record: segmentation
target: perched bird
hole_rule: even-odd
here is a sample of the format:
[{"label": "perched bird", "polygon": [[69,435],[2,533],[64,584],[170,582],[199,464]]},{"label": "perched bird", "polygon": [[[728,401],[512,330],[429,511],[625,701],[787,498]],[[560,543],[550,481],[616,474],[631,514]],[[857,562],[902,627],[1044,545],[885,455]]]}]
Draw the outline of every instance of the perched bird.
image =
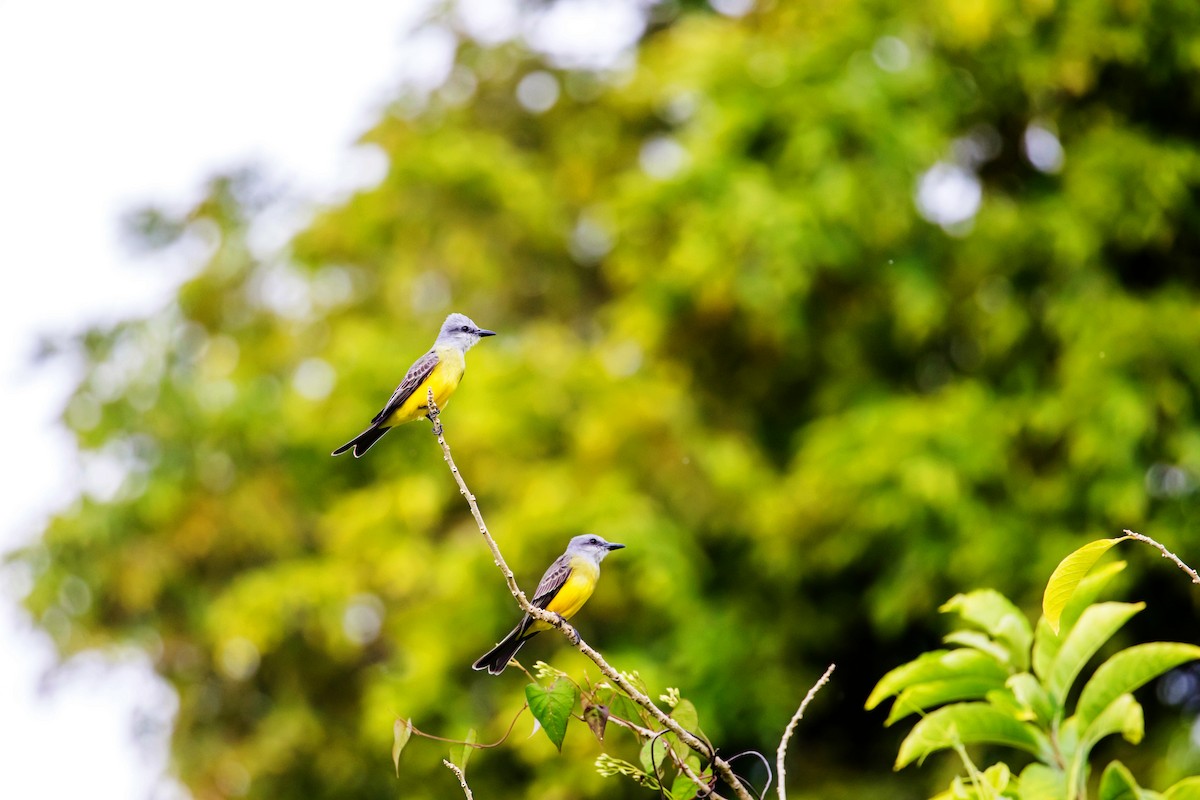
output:
[{"label": "perched bird", "polygon": [[465,371],[465,353],[483,337],[496,335],[494,331],[479,328],[471,319],[460,313],[452,313],[446,319],[431,349],[413,364],[382,410],[373,418],[369,427],[353,439],[332,452],[333,457],[352,449],[355,458],[363,456],[371,446],[394,426],[426,416],[428,409],[428,390],[432,388],[438,409],[443,409],[461,381]]},{"label": "perched bird", "polygon": [[[533,605],[569,619],[577,613],[593,593],[600,574],[600,563],[611,551],[624,548],[623,544],[610,543],[596,535],[584,534],[572,538],[565,552],[552,563],[541,579],[531,601]],[[472,669],[485,670],[494,675],[502,673],[509,662],[528,639],[552,626],[545,622],[536,620],[526,614],[519,624],[491,650],[473,663]]]}]

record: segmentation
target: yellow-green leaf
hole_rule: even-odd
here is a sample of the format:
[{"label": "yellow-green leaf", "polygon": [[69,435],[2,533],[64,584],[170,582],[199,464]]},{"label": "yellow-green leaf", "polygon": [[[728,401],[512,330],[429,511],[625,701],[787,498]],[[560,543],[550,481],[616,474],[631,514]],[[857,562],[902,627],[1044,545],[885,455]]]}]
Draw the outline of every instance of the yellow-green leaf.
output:
[{"label": "yellow-green leaf", "polygon": [[1083,729],[1097,718],[1107,707],[1121,695],[1133,691],[1173,668],[1189,661],[1200,659],[1200,647],[1188,644],[1159,642],[1137,645],[1118,652],[1098,668],[1081,692],[1077,707],[1077,715]]},{"label": "yellow-green leaf", "polygon": [[397,776],[399,778],[399,759],[402,752],[411,737],[412,729],[411,719],[401,720],[397,719],[394,723],[393,733],[394,737],[392,752],[392,756]]},{"label": "yellow-green leaf", "polygon": [[1173,785],[1164,792],[1162,796],[1162,800],[1200,800],[1200,777],[1195,776],[1185,778]]},{"label": "yellow-green leaf", "polygon": [[1103,772],[1099,786],[1098,800],[1140,800],[1141,790],[1131,772],[1120,761],[1111,761]]},{"label": "yellow-green leaf", "polygon": [[894,768],[899,769],[940,749],[952,748],[960,744],[987,743],[1008,745],[1038,756],[1046,754],[1049,746],[1035,728],[986,703],[959,703],[936,710],[920,720],[901,744]]},{"label": "yellow-green leaf", "polygon": [[1061,561],[1052,574],[1047,584],[1043,598],[1043,614],[1054,632],[1058,632],[1060,619],[1063,609],[1078,585],[1102,555],[1114,545],[1131,537],[1124,536],[1094,541],[1076,550]]}]

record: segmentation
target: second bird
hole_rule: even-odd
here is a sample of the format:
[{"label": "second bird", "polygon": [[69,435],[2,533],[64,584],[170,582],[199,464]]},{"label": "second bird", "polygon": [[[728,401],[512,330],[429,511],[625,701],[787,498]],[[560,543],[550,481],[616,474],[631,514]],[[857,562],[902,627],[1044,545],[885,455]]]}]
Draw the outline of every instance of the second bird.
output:
[{"label": "second bird", "polygon": [[443,409],[460,383],[465,372],[465,353],[483,337],[496,335],[493,331],[479,328],[471,319],[460,313],[452,313],[446,319],[432,347],[412,365],[382,410],[373,418],[369,427],[353,439],[332,452],[334,457],[351,449],[356,458],[360,457],[393,426],[427,416],[428,408],[428,390],[433,389],[435,403]]},{"label": "second bird", "polygon": [[[600,563],[611,551],[624,548],[623,544],[610,543],[596,535],[584,534],[572,537],[565,552],[554,561],[546,571],[538,585],[531,602],[535,606],[570,620],[592,595],[600,574]],[[526,641],[538,633],[551,627],[548,623],[533,619],[527,613],[518,625],[490,651],[476,660],[472,666],[476,670],[485,670],[494,675],[500,674]]]}]

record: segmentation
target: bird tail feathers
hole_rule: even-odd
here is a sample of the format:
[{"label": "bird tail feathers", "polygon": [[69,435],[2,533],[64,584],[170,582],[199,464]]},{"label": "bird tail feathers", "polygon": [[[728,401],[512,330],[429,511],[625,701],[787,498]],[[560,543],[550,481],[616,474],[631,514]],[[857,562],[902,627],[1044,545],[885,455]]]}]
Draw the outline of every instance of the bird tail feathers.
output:
[{"label": "bird tail feathers", "polygon": [[361,433],[353,439],[333,451],[331,455],[337,456],[351,449],[355,458],[360,458],[385,434],[389,431],[391,427],[371,427]]},{"label": "bird tail feathers", "polygon": [[534,634],[525,635],[527,625],[524,621],[492,649],[475,661],[472,665],[473,670],[485,670],[494,676],[502,673],[511,659],[513,658],[523,645]]}]

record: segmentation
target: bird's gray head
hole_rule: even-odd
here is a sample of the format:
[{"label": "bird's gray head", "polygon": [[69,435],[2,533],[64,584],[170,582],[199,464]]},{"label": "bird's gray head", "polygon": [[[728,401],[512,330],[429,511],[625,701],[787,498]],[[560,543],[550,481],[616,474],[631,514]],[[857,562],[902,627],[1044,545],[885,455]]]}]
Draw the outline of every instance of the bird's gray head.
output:
[{"label": "bird's gray head", "polygon": [[566,553],[572,556],[578,555],[592,558],[598,563],[604,559],[611,551],[624,548],[624,544],[611,543],[594,534],[583,534],[573,537],[570,541]]},{"label": "bird's gray head", "polygon": [[434,346],[454,345],[458,347],[464,352],[468,350],[483,337],[496,335],[494,331],[479,328],[472,320],[462,313],[452,313],[447,317],[442,326]]}]

